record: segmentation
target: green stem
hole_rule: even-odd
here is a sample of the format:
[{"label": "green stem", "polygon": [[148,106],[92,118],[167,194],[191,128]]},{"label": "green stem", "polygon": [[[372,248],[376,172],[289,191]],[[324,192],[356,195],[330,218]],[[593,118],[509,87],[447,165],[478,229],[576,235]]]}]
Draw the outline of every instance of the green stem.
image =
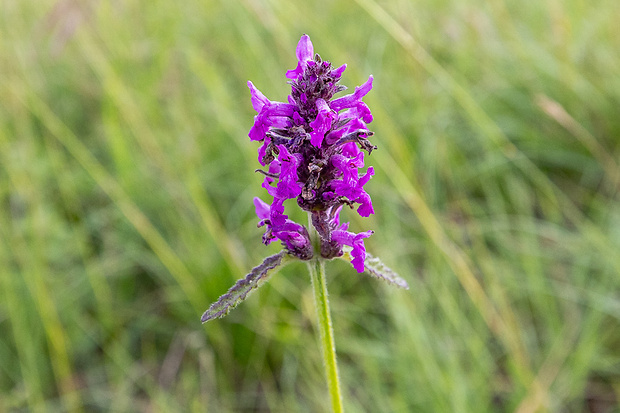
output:
[{"label": "green stem", "polygon": [[335,348],[335,344],[329,307],[327,287],[325,272],[324,260],[318,257],[308,262],[309,271],[311,276],[318,319],[318,323],[325,370],[333,411],[335,413],[342,413],[343,410]]}]

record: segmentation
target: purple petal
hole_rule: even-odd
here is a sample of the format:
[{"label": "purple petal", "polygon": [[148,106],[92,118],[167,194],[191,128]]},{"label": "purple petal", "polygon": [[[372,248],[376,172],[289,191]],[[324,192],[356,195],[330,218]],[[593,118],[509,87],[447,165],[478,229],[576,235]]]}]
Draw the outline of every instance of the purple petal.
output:
[{"label": "purple petal", "polygon": [[343,65],[331,71],[331,75],[335,78],[337,79],[341,77],[342,74],[348,65],[344,64]]},{"label": "purple petal", "polygon": [[332,131],[326,136],[327,144],[333,144],[339,139],[347,134],[361,130],[368,130],[366,123],[362,120],[362,116],[369,117],[359,112],[357,107],[353,107],[345,110],[345,111],[338,113],[337,121],[341,122],[347,120],[349,121],[343,126],[338,129]]},{"label": "purple petal", "polygon": [[259,141],[264,139],[269,127],[281,128],[290,126],[291,122],[290,118],[293,116],[297,108],[296,106],[288,103],[275,102],[271,101],[267,101],[262,107],[260,113],[254,117],[254,124],[248,134],[251,140]]},{"label": "purple petal", "polygon": [[263,237],[263,242],[266,246],[276,239],[279,239],[291,253],[301,259],[308,259],[312,257],[312,247],[307,230],[304,226],[289,220],[287,216],[283,214],[283,200],[275,198],[271,207],[259,198],[254,198],[254,203],[257,215],[261,219],[259,226],[266,225],[267,229]]},{"label": "purple petal", "polygon": [[287,78],[295,80],[296,79],[303,73],[303,67],[302,63],[298,63],[296,69],[290,70],[286,72],[286,76]]},{"label": "purple petal", "polygon": [[335,179],[328,183],[329,187],[336,195],[345,197],[352,201],[360,204],[357,210],[361,216],[366,217],[374,213],[370,196],[364,191],[363,187],[374,174],[374,168],[370,166],[364,175],[360,178],[358,172],[359,168],[363,167],[363,152],[358,150],[358,154],[350,158],[338,154],[334,155],[330,158],[332,163],[336,170],[340,172],[342,179]]},{"label": "purple petal", "polygon": [[357,187],[359,178],[358,177],[358,169],[364,166],[363,159],[363,152],[360,151],[355,157],[351,158],[341,155],[336,154],[331,157],[332,162],[335,167],[343,174],[343,179],[345,182],[353,187]]},{"label": "purple petal", "polygon": [[249,132],[248,135],[252,141],[260,141],[264,139],[268,127],[265,126],[259,115],[254,117],[254,123]]},{"label": "purple petal", "polygon": [[253,108],[257,113],[260,113],[264,105],[271,103],[253,84],[251,81],[248,81],[247,84],[251,92],[251,100]]},{"label": "purple petal", "polygon": [[296,113],[293,113],[293,124],[297,126],[304,125],[305,121],[304,120],[298,112],[294,112]]},{"label": "purple petal", "polygon": [[[350,157],[355,157],[362,153],[357,144],[353,142],[348,142],[343,145],[342,154],[347,157],[352,158]],[[362,163],[362,165],[360,167],[364,165]]]},{"label": "purple petal", "polygon": [[370,111],[370,110],[366,104],[360,100],[361,101],[358,101],[355,108],[357,109],[360,118],[367,124],[367,123],[371,123],[373,121],[373,117]]},{"label": "purple petal", "polygon": [[279,181],[277,185],[277,196],[281,198],[288,199],[295,198],[300,195],[303,187],[298,181],[297,169],[301,161],[301,154],[290,154],[285,145],[278,145],[279,152],[278,160],[280,163],[280,170]]},{"label": "purple petal", "polygon": [[260,220],[268,219],[270,215],[270,206],[259,198],[255,197],[253,201],[254,202],[256,214]]},{"label": "purple petal", "polygon": [[272,225],[277,229],[281,227],[286,223],[288,216],[284,214],[283,199],[274,198],[273,202],[270,208],[270,217]]},{"label": "purple petal", "polygon": [[297,79],[303,72],[306,62],[312,59],[314,54],[313,46],[311,41],[308,35],[304,34],[298,43],[296,50],[296,54],[298,61],[297,67],[294,69],[286,72],[286,77],[290,79]]},{"label": "purple petal", "polygon": [[[300,233],[293,231],[279,231],[278,234],[278,238],[283,242],[284,242],[288,249],[293,250],[300,248],[303,248],[309,245],[309,239]],[[303,226],[298,224],[300,228]]]},{"label": "purple petal", "polygon": [[327,102],[323,99],[320,98],[316,100],[316,105],[318,113],[315,119],[310,124],[313,130],[310,134],[311,140],[311,144],[319,148],[320,148],[326,133],[331,128],[332,124],[337,118],[337,113],[331,110]]},{"label": "purple petal", "polygon": [[[290,253],[301,259],[308,259],[312,257],[312,247],[307,229],[302,225],[290,220],[284,213],[283,199],[275,198],[272,204],[269,208],[269,222],[267,231],[263,237],[263,242],[266,244],[270,243],[275,236],[283,243]],[[257,203],[260,207],[260,213],[264,215],[265,209],[265,204],[261,201]]]},{"label": "purple petal", "polygon": [[356,108],[358,111],[360,116],[366,123],[370,123],[372,120],[372,116],[369,109],[361,100],[372,88],[373,76],[371,75],[365,83],[355,88],[355,92],[353,93],[334,100],[330,102],[330,107],[337,112],[344,109],[351,108]]},{"label": "purple petal", "polygon": [[363,239],[372,235],[374,231],[368,231],[357,234],[343,230],[337,230],[332,233],[332,239],[344,245],[350,246],[353,248],[351,255],[353,258],[351,262],[354,268],[361,274],[364,270],[364,262],[366,255]]},{"label": "purple petal", "polygon": [[359,178],[358,184],[361,188],[362,187],[369,181],[372,176],[374,176],[375,170],[374,172],[374,167],[370,166],[367,171],[365,175],[363,177]]},{"label": "purple petal", "polygon": [[313,45],[308,35],[304,33],[301,37],[296,49],[296,55],[299,61],[306,61],[312,59],[314,54]]},{"label": "purple petal", "polygon": [[289,253],[300,259],[305,260],[312,258],[313,254],[313,250],[307,229],[303,226],[292,221],[288,221],[295,228],[291,231],[279,231],[277,235],[287,249]]},{"label": "purple petal", "polygon": [[375,213],[373,208],[372,203],[370,196],[366,192],[362,192],[362,194],[354,201],[360,203],[360,205],[357,210],[358,214],[363,217],[367,217]]}]

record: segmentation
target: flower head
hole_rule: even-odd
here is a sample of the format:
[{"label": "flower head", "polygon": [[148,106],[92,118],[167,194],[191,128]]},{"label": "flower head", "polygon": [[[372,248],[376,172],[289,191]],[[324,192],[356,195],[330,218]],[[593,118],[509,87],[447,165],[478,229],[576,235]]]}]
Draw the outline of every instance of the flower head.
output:
[{"label": "flower head", "polygon": [[351,255],[354,268],[363,273],[366,254],[363,240],[371,235],[372,230],[357,234],[348,231],[348,224],[339,224],[339,214],[344,204],[352,208],[357,204],[357,212],[365,218],[374,213],[371,199],[363,187],[375,173],[371,166],[363,173],[365,150],[369,155],[375,147],[367,139],[374,134],[366,127],[373,120],[369,107],[361,100],[372,88],[373,76],[351,94],[335,98],[336,94],[347,89],[338,83],[347,65],[336,68],[316,54],[309,37],[303,34],[296,49],[297,68],[285,72],[292,90],[286,103],[268,100],[252,83],[248,82],[253,107],[257,114],[249,134],[250,140],[263,142],[258,151],[260,165],[268,166],[266,171],[258,170],[265,175],[263,186],[274,199],[270,205],[257,198],[254,202],[260,225],[268,227],[262,241],[267,244],[276,239],[281,241],[288,253],[302,259],[310,259],[314,254],[307,227],[290,220],[284,213],[284,201],[295,198],[298,206],[312,214],[312,223],[320,236],[320,253],[325,259],[343,255],[343,246],[352,247]]},{"label": "flower head", "polygon": [[[346,65],[336,68],[316,54],[309,37],[303,34],[296,49],[297,68],[285,72],[292,89],[286,103],[269,100],[248,80],[252,105],[257,114],[249,134],[250,140],[262,142],[258,150],[258,160],[267,170],[258,169],[265,177],[262,185],[273,199],[270,205],[259,198],[254,199],[255,211],[259,219],[258,227],[266,226],[262,242],[267,245],[277,239],[282,243],[284,250],[267,258],[241,279],[205,311],[201,319],[204,322],[224,316],[270,277],[270,273],[290,257],[309,260],[318,254],[327,259],[345,256],[359,273],[364,272],[402,288],[408,288],[407,283],[378,259],[365,252],[364,239],[372,235],[373,231],[355,233],[348,231],[349,223],[340,224],[340,214],[344,205],[357,209],[360,216],[367,217],[374,212],[371,200],[364,187],[375,172],[371,166],[363,173],[365,151],[369,155],[376,147],[367,139],[374,134],[366,128],[373,119],[369,109],[362,99],[372,88],[372,76],[351,94],[334,99],[334,95],[346,89],[339,82]],[[310,214],[312,225],[318,235],[318,242],[312,242],[307,227],[292,220],[284,212],[284,202],[294,198],[298,206]]]}]

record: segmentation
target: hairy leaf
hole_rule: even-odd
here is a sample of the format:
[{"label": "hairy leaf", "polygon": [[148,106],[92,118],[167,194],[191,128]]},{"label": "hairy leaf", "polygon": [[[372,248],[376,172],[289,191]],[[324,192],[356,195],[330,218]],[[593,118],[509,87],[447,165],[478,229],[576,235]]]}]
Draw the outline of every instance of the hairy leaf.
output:
[{"label": "hairy leaf", "polygon": [[[409,289],[408,283],[396,273],[388,267],[378,258],[373,256],[367,252],[364,262],[364,272],[371,276],[382,280],[388,283],[404,289]],[[343,248],[344,252],[343,259],[350,261],[351,259],[351,248],[347,246]]]},{"label": "hairy leaf", "polygon": [[204,323],[210,320],[224,317],[229,311],[235,307],[247,297],[249,293],[259,286],[263,282],[267,280],[270,270],[273,270],[281,264],[286,251],[282,251],[279,253],[268,257],[259,265],[253,268],[249,274],[245,278],[241,279],[214,303],[209,308],[201,317],[201,321]]},{"label": "hairy leaf", "polygon": [[364,264],[365,266],[365,272],[372,276],[404,289],[409,289],[408,283],[396,273],[388,267],[378,258],[366,253],[366,256]]}]

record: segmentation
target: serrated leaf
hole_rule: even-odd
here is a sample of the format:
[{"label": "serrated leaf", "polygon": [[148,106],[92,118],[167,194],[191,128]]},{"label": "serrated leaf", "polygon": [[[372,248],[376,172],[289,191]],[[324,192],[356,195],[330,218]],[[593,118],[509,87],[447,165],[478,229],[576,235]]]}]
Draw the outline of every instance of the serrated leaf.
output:
[{"label": "serrated leaf", "polygon": [[[408,283],[396,273],[388,267],[378,258],[366,252],[366,257],[364,263],[365,269],[365,273],[375,278],[377,278],[388,283],[404,289],[409,289]],[[350,262],[351,258],[350,253],[352,248],[348,246],[343,247],[344,254],[342,258]]]},{"label": "serrated leaf", "polygon": [[246,299],[250,292],[251,292],[269,278],[269,272],[277,267],[281,264],[286,251],[282,251],[279,253],[268,257],[259,265],[253,268],[249,274],[245,278],[241,279],[214,303],[209,308],[201,317],[202,323],[218,318],[224,317],[231,310],[244,300]]},{"label": "serrated leaf", "polygon": [[373,277],[378,278],[391,284],[404,289],[409,289],[408,283],[396,273],[388,267],[378,258],[366,253],[366,257],[364,262],[365,268],[365,272]]}]

